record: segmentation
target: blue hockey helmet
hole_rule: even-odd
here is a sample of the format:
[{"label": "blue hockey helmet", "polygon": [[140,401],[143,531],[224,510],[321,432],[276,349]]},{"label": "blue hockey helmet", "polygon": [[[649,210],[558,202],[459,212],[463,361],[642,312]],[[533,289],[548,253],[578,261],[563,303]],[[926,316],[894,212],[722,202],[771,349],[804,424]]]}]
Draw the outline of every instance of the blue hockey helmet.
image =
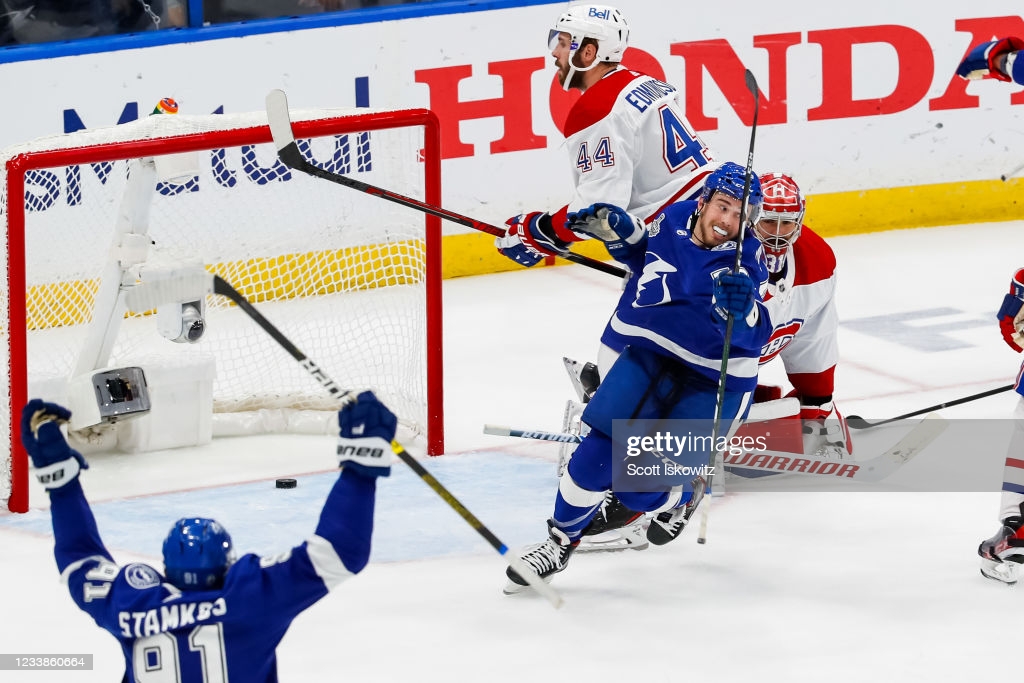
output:
[{"label": "blue hockey helmet", "polygon": [[228,569],[234,560],[234,549],[230,534],[214,519],[189,517],[180,519],[173,525],[162,545],[166,576],[170,583],[183,590],[202,590],[220,587]]},{"label": "blue hockey helmet", "polygon": [[[746,174],[745,168],[734,162],[725,162],[714,171],[706,178],[701,198],[704,203],[708,202],[717,191],[741,201],[743,198]],[[756,174],[752,173],[749,193],[747,221],[756,224],[763,200],[760,180]]]}]

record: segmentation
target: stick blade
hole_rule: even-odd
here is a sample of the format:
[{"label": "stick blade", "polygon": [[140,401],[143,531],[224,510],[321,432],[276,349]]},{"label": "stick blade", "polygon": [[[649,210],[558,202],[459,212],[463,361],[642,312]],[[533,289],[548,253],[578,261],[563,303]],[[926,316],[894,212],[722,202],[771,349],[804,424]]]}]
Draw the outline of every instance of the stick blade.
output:
[{"label": "stick blade", "polygon": [[267,94],[265,102],[268,122],[275,146],[279,152],[296,142],[292,131],[287,97],[284,91],[279,89],[274,89]]},{"label": "stick blade", "polygon": [[519,558],[513,555],[509,554],[506,558],[510,567],[514,570],[539,594],[543,597],[556,609],[560,609],[565,603],[558,592],[536,574],[533,571],[528,565]]}]

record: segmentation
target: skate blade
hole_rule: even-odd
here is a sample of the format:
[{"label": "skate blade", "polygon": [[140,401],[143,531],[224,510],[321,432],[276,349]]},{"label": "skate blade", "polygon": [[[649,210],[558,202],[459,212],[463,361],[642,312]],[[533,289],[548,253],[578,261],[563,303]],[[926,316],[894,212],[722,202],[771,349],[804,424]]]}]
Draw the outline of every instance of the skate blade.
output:
[{"label": "skate blade", "polygon": [[1019,576],[1019,564],[1015,562],[998,562],[984,558],[982,558],[982,565],[980,569],[981,574],[986,578],[998,581],[1011,587],[1017,583]]},{"label": "skate blade", "polygon": [[577,548],[575,552],[579,553],[602,552],[618,552],[628,550],[644,550],[649,547],[649,543],[644,537],[641,543],[632,539],[618,538],[606,541],[588,541],[585,536]]},{"label": "skate blade", "polygon": [[[503,593],[506,595],[513,595],[524,592],[531,591],[531,586],[518,584],[510,579],[508,579],[503,589]],[[552,577],[542,577],[543,583],[551,583]]]}]

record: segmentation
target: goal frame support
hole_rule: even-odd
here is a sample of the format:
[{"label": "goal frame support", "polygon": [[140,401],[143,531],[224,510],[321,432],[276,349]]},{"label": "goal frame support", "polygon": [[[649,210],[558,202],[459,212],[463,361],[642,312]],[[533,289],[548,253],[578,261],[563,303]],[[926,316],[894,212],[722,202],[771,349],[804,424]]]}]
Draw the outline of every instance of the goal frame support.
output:
[{"label": "goal frame support", "polygon": [[[25,174],[32,170],[167,155],[166,138],[120,142],[116,144],[43,151],[18,154],[6,162],[8,266],[7,270],[10,392],[11,408],[9,416],[10,490],[8,510],[19,513],[28,511],[28,457],[21,444],[20,410],[28,401],[27,354],[27,318],[23,297],[26,290],[25,243]],[[441,290],[442,262],[441,218],[425,215],[427,341],[426,346],[427,426],[427,454],[440,455],[444,449],[443,398],[442,296]],[[313,137],[418,126],[423,129],[424,198],[428,204],[441,204],[441,164],[440,123],[435,113],[426,108],[373,112],[373,118],[364,118],[357,114],[293,122],[296,138]],[[175,142],[175,153],[200,151],[216,147],[233,147],[273,142],[269,126],[264,124],[228,130],[171,136]]]}]

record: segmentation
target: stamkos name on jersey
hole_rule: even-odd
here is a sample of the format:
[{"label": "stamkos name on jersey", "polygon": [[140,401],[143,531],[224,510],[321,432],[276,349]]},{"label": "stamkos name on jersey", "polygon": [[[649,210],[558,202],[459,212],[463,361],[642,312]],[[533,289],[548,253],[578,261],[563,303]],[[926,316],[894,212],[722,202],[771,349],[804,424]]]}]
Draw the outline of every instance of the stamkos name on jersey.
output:
[{"label": "stamkos name on jersey", "polygon": [[859,465],[830,461],[780,455],[772,453],[761,453],[748,452],[737,455],[725,455],[724,464],[729,467],[743,468],[779,472],[788,472],[832,476],[843,478],[854,478],[860,469]]},{"label": "stamkos name on jersey", "polygon": [[625,100],[639,111],[643,112],[655,101],[670,93],[676,92],[676,88],[669,84],[653,79],[651,79],[642,83],[628,92],[625,96]]},{"label": "stamkos name on jersey", "polygon": [[141,638],[183,627],[215,617],[224,615],[227,610],[225,598],[217,598],[214,602],[180,603],[167,605],[141,612],[118,612],[118,623],[124,638]]}]

